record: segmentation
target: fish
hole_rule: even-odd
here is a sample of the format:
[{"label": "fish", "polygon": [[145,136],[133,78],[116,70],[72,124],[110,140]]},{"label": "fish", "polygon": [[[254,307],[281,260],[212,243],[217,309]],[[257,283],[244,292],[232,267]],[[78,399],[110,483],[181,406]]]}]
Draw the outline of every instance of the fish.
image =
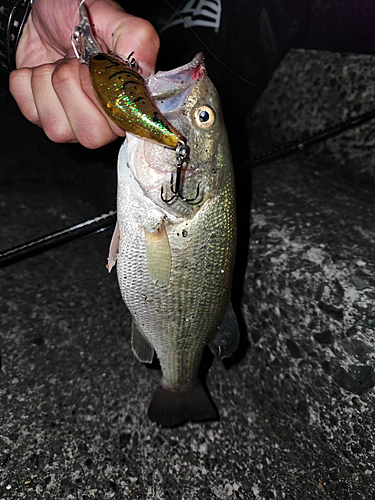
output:
[{"label": "fish", "polygon": [[71,37],[72,46],[77,59],[88,66],[97,101],[108,117],[128,133],[118,158],[118,219],[110,247],[107,267],[110,272],[117,261],[117,275],[122,296],[132,316],[131,343],[134,354],[141,362],[152,363],[156,351],[163,374],[160,388],[155,392],[148,410],[149,419],[165,427],[173,427],[188,421],[204,421],[218,418],[217,410],[197,376],[204,348],[207,344],[218,359],[229,357],[237,348],[239,341],[239,326],[230,301],[230,291],[236,240],[235,188],[231,154],[218,94],[208,76],[202,53],[197,54],[190,63],[170,71],[160,72],[145,80],[138,72],[139,67],[132,53],[127,59],[103,52],[93,33],[84,3],[78,0],[79,23]]},{"label": "fish", "polygon": [[176,152],[146,139],[128,133],[119,153],[118,164],[117,225],[111,244],[107,267],[110,271],[117,262],[117,276],[122,297],[132,317],[131,345],[137,359],[146,363],[152,362],[155,352],[160,363],[162,374],[161,386],[154,393],[148,411],[149,418],[163,427],[174,427],[189,421],[195,422],[218,419],[217,409],[197,376],[204,348],[207,344],[218,359],[229,357],[237,348],[239,341],[239,327],[230,299],[231,284],[236,242],[236,208],[234,175],[230,147],[222,113],[219,95],[208,76],[203,54],[199,53],[188,64],[169,71],[159,71],[145,82],[161,114],[186,138],[189,149],[189,157],[182,168],[181,180],[184,196],[173,196],[173,185],[176,167]]}]

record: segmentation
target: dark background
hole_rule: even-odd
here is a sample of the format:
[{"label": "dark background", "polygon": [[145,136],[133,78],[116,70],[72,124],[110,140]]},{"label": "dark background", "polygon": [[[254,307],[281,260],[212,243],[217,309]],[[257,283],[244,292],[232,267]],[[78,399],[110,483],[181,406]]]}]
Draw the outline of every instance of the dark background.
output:
[{"label": "dark background", "polygon": [[[111,235],[107,232],[57,248],[0,271],[0,499],[63,500],[117,499],[145,500],[278,499],[297,500],[371,500],[375,499],[374,397],[375,375],[375,281],[374,135],[372,122],[297,154],[251,170],[248,157],[373,108],[374,97],[374,6],[367,1],[263,2],[224,2],[220,33],[195,28],[201,39],[223,62],[264,91],[255,90],[217,62],[188,29],[178,28],[163,33],[159,67],[166,70],[188,62],[200,49],[206,53],[208,72],[220,91],[233,152],[238,192],[239,238],[232,298],[241,323],[241,345],[236,355],[225,367],[205,356],[205,381],[220,413],[220,421],[163,430],[149,421],[146,414],[151,395],[160,382],[160,371],[140,364],[134,357],[129,342],[130,316],[121,299],[115,274],[107,275],[105,265]],[[0,250],[88,219],[115,208],[117,155],[121,141],[92,152],[78,145],[56,145],[23,118],[6,90],[0,93]],[[172,12],[164,2],[137,2],[128,10],[162,25]],[[323,51],[289,50],[292,46]]]}]

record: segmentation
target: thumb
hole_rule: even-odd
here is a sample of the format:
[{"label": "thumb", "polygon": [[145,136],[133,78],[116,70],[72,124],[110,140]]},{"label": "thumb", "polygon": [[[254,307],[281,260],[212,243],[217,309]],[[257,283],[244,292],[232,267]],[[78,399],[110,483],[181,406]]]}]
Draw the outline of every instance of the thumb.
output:
[{"label": "thumb", "polygon": [[155,68],[157,56],[160,44],[159,38],[157,32],[149,22],[143,19],[128,15],[127,17],[114,33],[114,53],[119,55],[126,59],[133,51],[133,56],[139,65],[141,74],[147,77],[155,72]]}]

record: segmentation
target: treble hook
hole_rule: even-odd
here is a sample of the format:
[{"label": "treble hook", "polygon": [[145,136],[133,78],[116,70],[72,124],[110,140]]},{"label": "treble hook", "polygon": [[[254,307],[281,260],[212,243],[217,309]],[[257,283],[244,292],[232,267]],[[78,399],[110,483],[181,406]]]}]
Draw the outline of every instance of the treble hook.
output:
[{"label": "treble hook", "polygon": [[170,199],[165,199],[163,195],[164,191],[163,187],[162,185],[161,192],[161,198],[163,202],[168,203],[169,203],[178,197],[182,199],[181,200],[185,202],[190,203],[194,202],[198,198],[199,194],[199,187],[200,189],[199,183],[197,187],[197,192],[195,197],[189,199],[184,197],[181,191],[181,174],[182,166],[177,166],[176,179],[175,183],[175,187],[173,187],[173,173],[171,176],[171,191],[173,194]]},{"label": "treble hook", "polygon": [[164,199],[164,189],[162,185],[161,192],[161,198],[164,203],[169,203],[179,196],[183,202],[191,203],[198,199],[199,193],[199,183],[197,187],[197,192],[195,197],[190,199],[184,197],[181,191],[181,176],[182,168],[187,160],[188,158],[188,149],[186,143],[181,139],[176,149],[177,157],[177,167],[176,176],[175,187],[173,187],[173,172],[171,178],[171,183],[170,188],[173,195],[168,199]]},{"label": "treble hook", "polygon": [[134,69],[137,71],[139,71],[139,66],[137,62],[134,57],[132,57],[134,53],[134,51],[132,51],[127,58],[125,62],[125,64],[129,66],[129,67]]}]

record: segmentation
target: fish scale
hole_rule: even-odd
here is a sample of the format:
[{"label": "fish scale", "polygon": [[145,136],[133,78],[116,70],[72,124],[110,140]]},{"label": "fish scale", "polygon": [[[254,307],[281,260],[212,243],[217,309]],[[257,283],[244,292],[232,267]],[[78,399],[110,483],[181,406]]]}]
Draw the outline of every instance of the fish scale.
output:
[{"label": "fish scale", "polygon": [[[138,203],[134,200],[131,185],[127,185],[123,193],[118,195],[120,231],[120,246],[118,258],[118,275],[124,300],[135,319],[139,328],[155,349],[161,364],[165,383],[174,387],[178,386],[181,390],[186,389],[195,377],[200,360],[199,354],[210,339],[222,318],[230,289],[233,250],[235,242],[235,216],[233,178],[232,174],[216,199],[210,201],[191,219],[171,227],[167,230],[171,248],[172,260],[172,273],[167,285],[161,286],[153,283],[146,264],[143,231],[136,223],[132,213],[139,210]],[[176,362],[176,345],[183,351],[184,363]],[[186,321],[186,317],[194,315],[194,321]],[[187,237],[182,236],[182,231],[187,231]],[[204,240],[200,237],[204,233]],[[199,337],[195,334],[199,330]]]}]

